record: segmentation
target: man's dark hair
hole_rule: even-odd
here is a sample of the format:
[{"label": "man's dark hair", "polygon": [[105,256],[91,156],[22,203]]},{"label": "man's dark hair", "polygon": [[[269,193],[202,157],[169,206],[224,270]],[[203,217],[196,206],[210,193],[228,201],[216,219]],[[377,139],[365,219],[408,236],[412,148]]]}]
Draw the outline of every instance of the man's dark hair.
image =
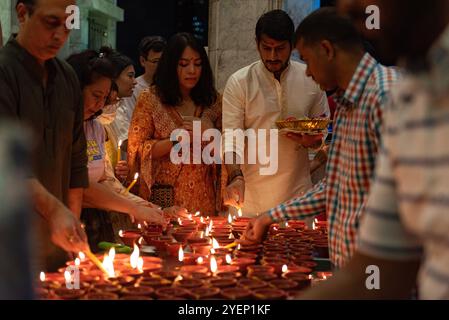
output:
[{"label": "man's dark hair", "polygon": [[22,3],[26,6],[28,10],[30,15],[34,12],[34,10],[37,0],[18,0],[16,4],[16,8],[21,3]]},{"label": "man's dark hair", "polygon": [[214,80],[212,71],[208,57],[206,52],[199,42],[192,34],[186,33],[179,33],[171,37],[160,59],[154,78],[154,84],[157,93],[163,104],[171,106],[176,106],[180,104],[182,100],[182,96],[179,84],[178,73],[177,71],[180,58],[187,47],[191,48],[199,54],[202,62],[202,71],[198,82],[195,87],[191,90],[191,97],[196,105],[204,107],[210,107],[217,101],[217,92],[214,86]]},{"label": "man's dark hair", "polygon": [[305,44],[315,44],[323,40],[327,40],[345,50],[363,49],[363,39],[356,29],[349,18],[339,15],[335,8],[329,7],[316,10],[309,15],[301,22],[296,31],[295,40],[296,44],[302,38]]},{"label": "man's dark hair", "polygon": [[149,51],[159,52],[162,52],[164,49],[166,45],[166,41],[163,37],[157,36],[147,36],[142,39],[139,45],[139,55],[145,59],[147,59]]},{"label": "man's dark hair", "polygon": [[263,34],[275,40],[280,41],[284,41],[288,40],[293,45],[294,29],[294,24],[291,18],[285,11],[281,10],[272,10],[262,15],[259,19],[256,25],[256,38],[258,43],[259,43]]}]

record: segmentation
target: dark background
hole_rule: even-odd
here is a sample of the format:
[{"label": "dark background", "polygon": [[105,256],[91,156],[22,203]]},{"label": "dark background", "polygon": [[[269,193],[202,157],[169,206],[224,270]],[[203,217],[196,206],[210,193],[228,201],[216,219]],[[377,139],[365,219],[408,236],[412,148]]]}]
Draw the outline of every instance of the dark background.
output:
[{"label": "dark background", "polygon": [[208,32],[208,0],[167,0],[159,1],[137,0],[118,0],[118,5],[125,10],[125,21],[117,24],[117,49],[131,58],[135,61],[137,69],[137,74],[141,74],[143,71],[138,63],[138,45],[141,39],[146,36],[157,35],[162,36],[167,39],[174,34],[178,32],[189,32],[194,34],[202,42],[203,46],[207,46]]}]

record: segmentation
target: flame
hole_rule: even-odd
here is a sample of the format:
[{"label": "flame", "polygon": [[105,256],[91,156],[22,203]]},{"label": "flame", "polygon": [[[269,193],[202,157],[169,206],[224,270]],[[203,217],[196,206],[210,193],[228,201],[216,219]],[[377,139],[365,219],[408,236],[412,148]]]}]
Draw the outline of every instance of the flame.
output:
[{"label": "flame", "polygon": [[137,268],[139,272],[139,273],[143,273],[143,269],[144,261],[142,257],[139,257],[137,263]]},{"label": "flame", "polygon": [[[316,230],[316,226],[315,222],[316,221],[312,222],[312,229],[315,230]],[[315,220],[316,220],[316,219],[315,218]]]},{"label": "flame", "polygon": [[287,221],[285,224],[286,227],[289,227],[289,225]]},{"label": "flame", "polygon": [[174,282],[177,282],[183,280],[183,277],[180,275],[178,275],[174,280]]},{"label": "flame", "polygon": [[188,217],[189,220],[192,220],[192,214],[189,214]]},{"label": "flame", "polygon": [[226,263],[229,264],[231,264],[232,260],[231,255],[227,254],[225,260],[226,258]]},{"label": "flame", "polygon": [[288,267],[285,263],[282,268],[282,273],[284,273],[288,272]]},{"label": "flame", "polygon": [[238,212],[238,217],[242,217],[243,216],[242,211],[239,207]]},{"label": "flame", "polygon": [[118,234],[119,234],[120,237],[123,237],[124,233],[123,234],[123,230],[120,230]]},{"label": "flame", "polygon": [[143,239],[143,237],[140,237],[138,241],[138,244],[141,245],[142,245]]},{"label": "flame", "polygon": [[181,227],[182,224],[182,222],[181,218],[178,218],[178,223]]},{"label": "flame", "polygon": [[278,231],[278,228],[277,227],[273,227],[274,232],[275,231]]},{"label": "flame", "polygon": [[207,226],[205,230],[205,236],[208,237],[209,237],[210,231],[209,226]]},{"label": "flame", "polygon": [[45,281],[46,277],[45,273],[42,271],[40,273],[40,281],[43,282]]},{"label": "flame", "polygon": [[228,238],[231,239],[233,238],[233,234],[231,233]]},{"label": "flame", "polygon": [[138,229],[142,229],[142,227],[140,223],[138,225]]},{"label": "flame", "polygon": [[78,254],[80,259],[82,260],[80,261],[85,261],[85,257],[86,258],[84,253],[83,252],[79,252],[79,254]]},{"label": "flame", "polygon": [[112,263],[114,262],[116,252],[114,247],[112,247],[109,251],[109,257]]},{"label": "flame", "polygon": [[210,259],[210,269],[213,274],[215,274],[216,273],[218,268],[217,266],[217,262],[214,256],[213,255]]},{"label": "flame", "polygon": [[315,218],[314,221],[317,225],[318,223],[319,222],[317,218]]},{"label": "flame", "polygon": [[308,276],[309,280],[312,280],[313,279],[312,275],[310,275]]},{"label": "flame", "polygon": [[241,249],[241,245],[239,244],[238,243],[237,250],[240,250]]},{"label": "flame", "polygon": [[[104,257],[103,262],[103,264],[102,262],[104,268],[107,272],[108,273],[108,277],[113,278],[115,278],[115,272],[114,268],[113,261],[110,257],[110,256],[106,254]],[[115,255],[115,250],[114,253]]]},{"label": "flame", "polygon": [[213,222],[211,219],[209,225],[209,230],[211,231],[213,227]]},{"label": "flame", "polygon": [[66,282],[71,282],[72,278],[69,271],[65,271],[64,273],[64,277]]},{"label": "flame", "polygon": [[200,238],[204,238],[204,233],[202,230],[200,233]]},{"label": "flame", "polygon": [[133,269],[136,269],[138,264],[138,260],[140,255],[140,252],[138,247],[135,243],[134,245],[134,249],[130,257],[130,264]]},{"label": "flame", "polygon": [[323,280],[327,280],[327,278],[325,274],[323,277]]},{"label": "flame", "polygon": [[118,148],[120,148],[122,144],[123,141],[121,140],[119,140],[118,144]]},{"label": "flame", "polygon": [[231,214],[229,212],[228,217],[228,223],[231,224],[232,224],[233,219],[232,218]]},{"label": "flame", "polygon": [[203,264],[204,262],[204,261],[203,257],[198,257],[200,258],[197,258],[196,262],[197,260],[197,264]]},{"label": "flame", "polygon": [[202,217],[201,216],[200,221],[203,225],[204,223],[204,218]]},{"label": "flame", "polygon": [[178,253],[178,260],[181,262],[183,262],[184,258],[184,252],[181,245],[180,245]]},{"label": "flame", "polygon": [[75,260],[75,265],[78,266],[80,265],[80,260],[81,259],[77,258]]},{"label": "flame", "polygon": [[139,173],[136,173],[134,176],[134,180],[136,180],[137,182],[139,175]]},{"label": "flame", "polygon": [[213,256],[215,254],[215,250],[213,247],[210,251],[210,252]]},{"label": "flame", "polygon": [[[195,214],[196,218],[198,216],[200,216],[200,212],[198,210]],[[202,216],[201,218],[203,218]]]},{"label": "flame", "polygon": [[219,244],[215,238],[212,238],[212,245],[213,249],[216,249],[220,247]]}]

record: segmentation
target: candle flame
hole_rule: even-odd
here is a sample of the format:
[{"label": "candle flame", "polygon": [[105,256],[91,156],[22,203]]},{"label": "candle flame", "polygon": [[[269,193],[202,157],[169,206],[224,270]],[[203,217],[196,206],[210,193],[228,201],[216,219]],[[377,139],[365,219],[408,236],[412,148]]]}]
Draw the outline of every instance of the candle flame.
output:
[{"label": "candle flame", "polygon": [[201,216],[200,221],[203,225],[204,223],[204,218],[202,217]]},{"label": "candle flame", "polygon": [[317,225],[318,223],[318,219],[316,218],[315,217],[314,221]]},{"label": "candle flame", "polygon": [[289,227],[289,225],[287,221],[285,224],[286,227]]},{"label": "candle flame", "polygon": [[215,257],[213,255],[210,259],[210,269],[213,274],[215,274],[216,273],[218,268],[217,266],[217,262]]},{"label": "candle flame", "polygon": [[118,234],[119,234],[120,237],[123,237],[124,233],[123,234],[123,230],[120,230]]},{"label": "candle flame", "polygon": [[213,256],[215,254],[215,250],[213,247],[210,251],[210,252]]},{"label": "candle flame", "polygon": [[43,282],[45,281],[46,277],[45,273],[42,271],[40,273],[40,281]]},{"label": "candle flame", "polygon": [[243,216],[242,211],[239,207],[238,212],[238,217],[242,217]]},{"label": "candle flame", "polygon": [[114,262],[116,252],[114,247],[112,247],[109,251],[109,257],[112,263]]},{"label": "candle flame", "polygon": [[275,231],[278,231],[278,228],[277,227],[273,227],[274,232]]},{"label": "candle flame", "polygon": [[134,180],[137,181],[139,176],[139,173],[136,173],[134,176]]},{"label": "candle flame", "polygon": [[130,264],[133,269],[136,269],[138,264],[138,260],[140,255],[140,252],[138,247],[135,243],[134,245],[134,249],[130,257]]},{"label": "candle flame", "polygon": [[142,229],[142,227],[140,223],[138,225],[138,229]]},{"label": "candle flame", "polygon": [[225,260],[226,258],[226,263],[229,264],[231,264],[232,260],[231,255],[227,254]]},{"label": "candle flame", "polygon": [[216,249],[220,247],[218,241],[214,238],[212,238],[212,245],[213,249]]},{"label": "candle flame", "polygon": [[210,231],[209,226],[207,226],[205,230],[205,236],[208,237],[209,237]]},{"label": "candle flame", "polygon": [[142,245],[143,239],[143,237],[140,237],[138,241],[139,245]]},{"label": "candle flame", "polygon": [[108,277],[111,278],[115,278],[115,272],[113,262],[109,255],[105,254],[104,256],[103,263],[102,263],[104,268],[108,274]]},{"label": "candle flame", "polygon": [[327,278],[325,274],[323,277],[323,280],[327,280]]},{"label": "candle flame", "polygon": [[310,275],[308,276],[309,280],[312,280],[313,279],[312,275]]},{"label": "candle flame", "polygon": [[312,229],[315,230],[316,230],[316,226],[315,222],[316,221],[312,222]]},{"label": "candle flame", "polygon": [[79,252],[79,254],[78,255],[81,260],[81,261],[85,261],[85,257],[86,258],[84,253],[83,252]]},{"label": "candle flame", "polygon": [[229,212],[228,217],[228,223],[231,224],[232,224],[233,219],[232,218],[231,214]]},{"label": "candle flame", "polygon": [[118,148],[120,148],[122,144],[123,141],[121,140],[119,140],[118,144]]},{"label": "candle flame", "polygon": [[203,239],[204,237],[204,233],[202,230],[200,233],[200,238]]},{"label": "candle flame", "polygon": [[199,257],[198,259],[197,257],[197,264],[203,264],[204,262],[204,261],[203,257]]},{"label": "candle flame", "polygon": [[66,282],[71,282],[72,278],[69,271],[65,271],[64,273],[64,277]]},{"label": "candle flame", "polygon": [[241,249],[241,245],[239,244],[238,243],[237,250],[240,250]]},{"label": "candle flame", "polygon": [[211,231],[213,227],[213,222],[211,219],[209,225],[209,230]]},{"label": "candle flame", "polygon": [[142,257],[139,257],[137,263],[137,268],[140,273],[143,273],[143,269],[144,261]]},{"label": "candle flame", "polygon": [[80,260],[81,259],[77,258],[75,260],[75,265],[78,266],[80,265]]},{"label": "candle flame", "polygon": [[174,280],[174,282],[177,282],[183,280],[183,277],[180,275],[178,275]]},{"label": "candle flame", "polygon": [[[200,212],[198,210],[195,214],[195,216],[200,216]],[[201,219],[203,218],[202,216]]]},{"label": "candle flame", "polygon": [[178,260],[181,262],[183,262],[184,258],[184,252],[182,248],[182,246],[179,247],[178,256]]},{"label": "candle flame", "polygon": [[285,273],[288,271],[288,267],[285,263],[282,268],[282,272]]},{"label": "candle flame", "polygon": [[189,220],[192,220],[192,214],[189,214],[188,217]]},{"label": "candle flame", "polygon": [[181,227],[182,224],[182,222],[181,218],[178,218],[178,223]]},{"label": "candle flame", "polygon": [[233,238],[233,234],[231,233],[228,238],[231,239]]}]

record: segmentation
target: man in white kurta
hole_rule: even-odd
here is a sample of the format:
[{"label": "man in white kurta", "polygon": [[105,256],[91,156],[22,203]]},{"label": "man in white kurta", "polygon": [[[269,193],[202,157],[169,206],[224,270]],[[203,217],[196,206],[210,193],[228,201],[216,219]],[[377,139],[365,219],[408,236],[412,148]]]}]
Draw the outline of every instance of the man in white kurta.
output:
[{"label": "man in white kurta", "polygon": [[[223,93],[223,129],[256,129],[276,129],[276,121],[291,117],[300,118],[306,117],[313,118],[330,116],[326,95],[306,73],[306,68],[304,64],[290,60],[294,27],[289,16],[284,11],[274,10],[261,17],[256,28],[257,46],[262,59],[234,73],[229,79]],[[278,164],[277,172],[271,175],[262,175],[260,169],[268,166],[258,162],[249,165],[247,156],[249,151],[247,140],[245,140],[244,150],[240,150],[233,139],[225,139],[224,146],[225,150],[233,150],[240,157],[244,154],[244,163],[238,167],[226,166],[229,178],[224,197],[225,204],[241,207],[244,215],[252,217],[277,205],[312,187],[309,163],[308,148],[280,132],[277,139],[278,144]],[[269,133],[266,138],[267,154],[269,156]],[[241,199],[234,203],[236,194]],[[275,159],[272,154],[270,159]]]}]

